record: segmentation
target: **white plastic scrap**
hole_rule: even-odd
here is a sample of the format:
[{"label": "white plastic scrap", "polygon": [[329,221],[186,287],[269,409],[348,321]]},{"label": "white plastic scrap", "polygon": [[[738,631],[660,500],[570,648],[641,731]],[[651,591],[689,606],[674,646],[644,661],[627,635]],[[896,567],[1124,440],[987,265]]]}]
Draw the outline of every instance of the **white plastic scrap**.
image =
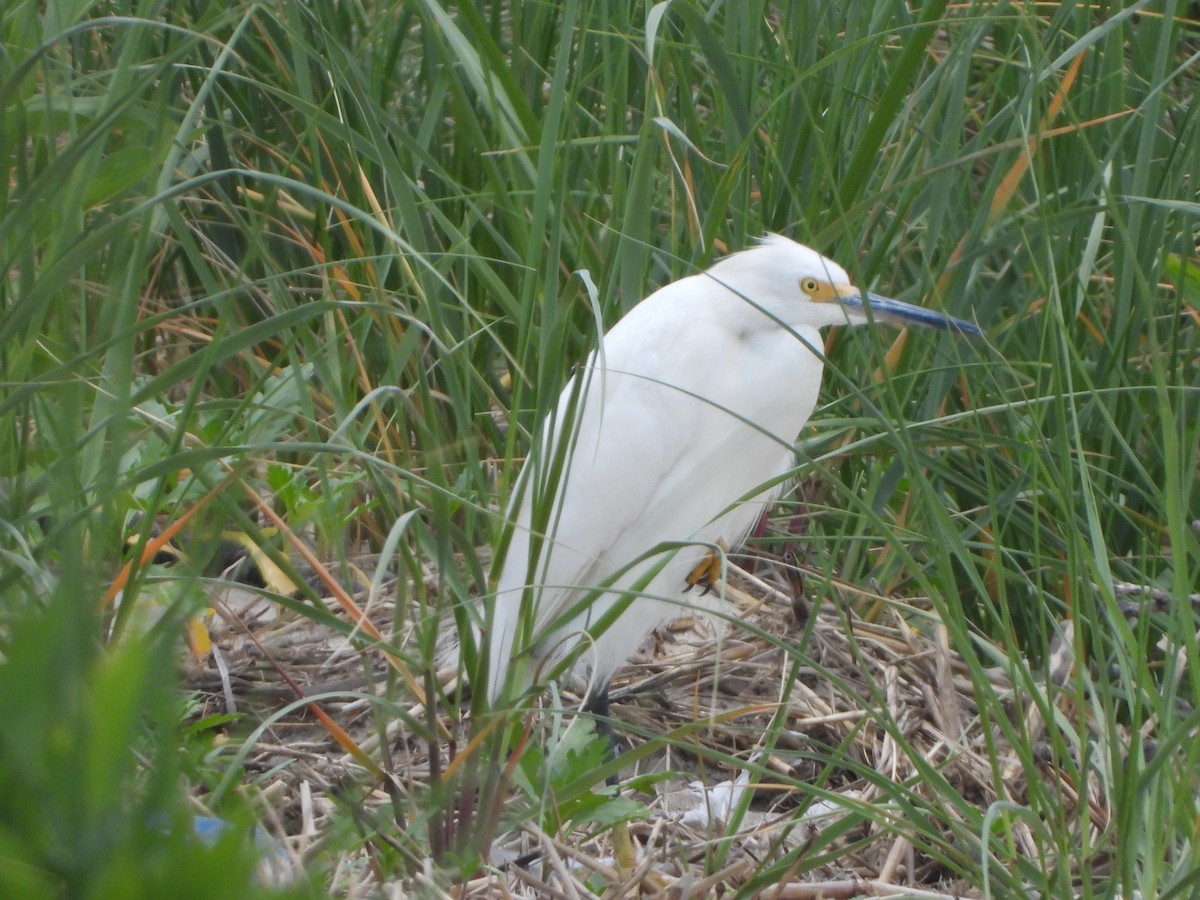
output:
[{"label": "white plastic scrap", "polygon": [[681,824],[706,829],[712,822],[721,823],[726,822],[735,805],[740,799],[743,792],[749,788],[750,772],[747,768],[741,772],[734,781],[726,780],[710,788],[705,788],[701,781],[693,781],[688,786],[698,793],[699,802],[693,809],[685,811],[680,820]]}]

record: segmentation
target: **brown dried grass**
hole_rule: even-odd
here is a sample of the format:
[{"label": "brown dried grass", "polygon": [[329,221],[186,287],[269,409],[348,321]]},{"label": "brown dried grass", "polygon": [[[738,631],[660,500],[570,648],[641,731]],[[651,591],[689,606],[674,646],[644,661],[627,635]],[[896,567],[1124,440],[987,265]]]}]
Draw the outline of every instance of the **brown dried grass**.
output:
[{"label": "brown dried grass", "polygon": [[[958,798],[982,811],[998,799],[1022,799],[1029,778],[1048,779],[1070,804],[1088,803],[1095,833],[1107,828],[1105,805],[1095,785],[1072,785],[1047,764],[1032,768],[981,723],[969,670],[949,643],[946,630],[911,598],[902,605],[880,598],[878,621],[860,620],[843,606],[827,603],[808,616],[804,603],[746,571],[736,570],[726,591],[744,627],[732,627],[720,638],[703,620],[680,619],[623,670],[613,685],[613,715],[623,740],[638,745],[649,736],[676,736],[621,775],[628,781],[640,771],[673,773],[658,782],[645,819],[595,834],[548,834],[530,822],[493,844],[492,868],[451,887],[429,862],[403,878],[382,871],[366,842],[357,850],[336,850],[338,862],[329,866],[329,890],[345,896],[424,894],[460,897],[584,897],[602,883],[605,896],[705,896],[734,892],[765,865],[786,858],[796,861],[767,897],[976,896],[979,892],[923,849],[884,787],[895,784],[942,812],[924,824],[951,846],[963,817],[921,781],[922,766],[935,770]],[[215,653],[188,666],[187,683],[203,697],[201,714],[239,712],[256,722],[275,714],[244,757],[244,782],[253,784],[293,867],[330,850],[325,841],[345,796],[367,808],[387,806],[391,792],[418,791],[445,766],[395,718],[386,725],[386,755],[374,695],[411,706],[377,652],[360,650],[346,637],[231,586],[215,604],[219,614],[210,626]],[[683,814],[705,801],[691,779],[709,786],[740,777],[754,793],[743,815],[705,824]],[[281,673],[299,686],[392,776],[380,783],[302,706],[278,715],[298,695]],[[1019,702],[1005,673],[989,669],[990,688],[1005,701],[1007,715],[1035,741],[1042,724],[1031,703]],[[392,594],[366,604],[373,623],[385,632],[398,620]],[[857,819],[811,859],[804,853],[823,829],[849,815]],[[1020,854],[1045,856],[1032,831],[1017,821],[1010,832]],[[1066,678],[1072,662],[1062,646],[1055,677]],[[804,662],[797,671],[790,648],[799,644]],[[442,719],[451,731],[457,716]]]}]

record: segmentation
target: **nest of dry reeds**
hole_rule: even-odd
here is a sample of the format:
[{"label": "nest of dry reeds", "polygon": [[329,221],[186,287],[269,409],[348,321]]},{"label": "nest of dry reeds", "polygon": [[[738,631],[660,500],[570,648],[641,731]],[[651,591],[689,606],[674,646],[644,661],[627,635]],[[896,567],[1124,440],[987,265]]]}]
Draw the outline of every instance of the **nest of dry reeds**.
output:
[{"label": "nest of dry reeds", "polygon": [[[1067,784],[1049,764],[1019,758],[975,703],[979,671],[1022,733],[1036,735],[1043,725],[1000,668],[971,670],[950,645],[945,628],[910,598],[903,604],[876,597],[874,622],[850,614],[850,603],[825,602],[813,609],[791,590],[735,569],[727,587],[734,624],[719,635],[706,620],[680,619],[630,662],[612,684],[613,715],[621,742],[637,747],[673,734],[621,775],[624,781],[648,770],[669,773],[654,781],[654,795],[639,795],[649,813],[624,827],[551,834],[529,821],[491,844],[491,865],[458,885],[447,885],[431,864],[390,881],[367,849],[340,850],[329,888],[347,896],[414,892],[459,897],[561,897],[650,895],[709,896],[742,891],[769,870],[775,881],[765,896],[978,896],[931,846],[960,846],[963,813],[943,802],[947,791],[981,813],[999,799],[1021,799],[1031,778],[1048,780],[1075,804],[1090,804],[1093,829],[1105,829],[1104,805],[1092,785]],[[381,654],[306,615],[287,611],[235,586],[215,598],[212,654],[187,666],[187,682],[202,698],[200,714],[234,712],[261,726],[242,749],[245,780],[256,784],[265,819],[284,850],[274,862],[280,876],[329,849],[325,838],[336,816],[347,817],[347,797],[361,810],[388,807],[398,791],[417,790],[446,766],[397,719],[382,728],[377,696],[410,708],[415,699]],[[366,602],[365,615],[384,634],[399,617],[390,596]],[[1008,837],[1026,854],[1046,853],[1017,821]],[[941,812],[921,824],[919,841],[904,818],[923,803]],[[463,726],[457,709],[445,717],[448,732]],[[389,773],[382,778],[363,763],[363,752]],[[345,618],[344,610],[329,600],[329,611]],[[1065,678],[1070,660],[1052,671]]]}]

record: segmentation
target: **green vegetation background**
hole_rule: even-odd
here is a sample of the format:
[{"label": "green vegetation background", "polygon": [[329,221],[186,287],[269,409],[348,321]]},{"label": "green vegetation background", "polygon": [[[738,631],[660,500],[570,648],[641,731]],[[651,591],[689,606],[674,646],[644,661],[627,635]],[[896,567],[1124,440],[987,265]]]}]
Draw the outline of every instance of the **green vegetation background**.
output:
[{"label": "green vegetation background", "polygon": [[[178,624],[205,602],[195,581],[134,565],[122,580],[125,597],[159,596],[169,614],[145,639],[134,636],[132,603],[102,603],[123,564],[134,511],[176,519],[202,502],[193,522],[259,531],[251,493],[263,498],[327,560],[370,547],[401,577],[401,614],[418,636],[404,652],[419,673],[456,600],[487,592],[486,564],[475,552],[501,539],[503,503],[536,422],[603,329],[652,289],[770,231],[782,232],[845,264],[859,284],[980,322],[986,343],[887,333],[834,336],[821,408],[797,445],[802,477],[813,480],[802,541],[816,599],[833,596],[824,579],[930,599],[980,688],[981,715],[1006,722],[999,697],[989,708],[984,666],[1005,665],[1035,699],[1047,647],[1061,624],[1077,654],[1074,718],[1052,714],[1052,764],[1102,781],[1112,823],[1104,833],[1038,787],[984,818],[946,797],[981,852],[947,854],[963,879],[991,877],[1058,896],[1183,895],[1196,887],[1198,649],[1191,593],[1200,581],[1200,344],[1198,12],[1192,3],[612,2],[25,3],[0,11],[0,704],[0,893],[35,896],[230,896],[246,887],[251,862],[235,838],[207,848],[189,839],[181,784],[215,796],[225,816],[251,817],[232,790],[237,759],[214,749],[173,688]],[[1035,822],[1046,857],[1024,859],[1003,837],[1007,817]],[[1156,587],[1169,601],[1138,617],[1120,606],[1119,582]],[[415,827],[402,851],[380,840],[393,875],[407,871],[430,838]],[[324,885],[338,851],[375,841],[348,828],[311,867]],[[440,873],[449,883],[472,867],[449,860]]]}]

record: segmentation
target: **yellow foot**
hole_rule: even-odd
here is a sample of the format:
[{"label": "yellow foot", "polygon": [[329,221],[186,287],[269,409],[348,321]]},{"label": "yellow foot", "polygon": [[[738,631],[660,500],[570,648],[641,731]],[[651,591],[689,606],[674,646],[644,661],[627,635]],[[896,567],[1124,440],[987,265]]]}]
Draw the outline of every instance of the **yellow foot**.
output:
[{"label": "yellow foot", "polygon": [[728,552],[728,547],[722,539],[718,539],[716,543],[720,552],[710,551],[688,574],[685,579],[686,585],[684,593],[700,585],[703,589],[700,596],[706,595],[720,582],[724,561]]}]

